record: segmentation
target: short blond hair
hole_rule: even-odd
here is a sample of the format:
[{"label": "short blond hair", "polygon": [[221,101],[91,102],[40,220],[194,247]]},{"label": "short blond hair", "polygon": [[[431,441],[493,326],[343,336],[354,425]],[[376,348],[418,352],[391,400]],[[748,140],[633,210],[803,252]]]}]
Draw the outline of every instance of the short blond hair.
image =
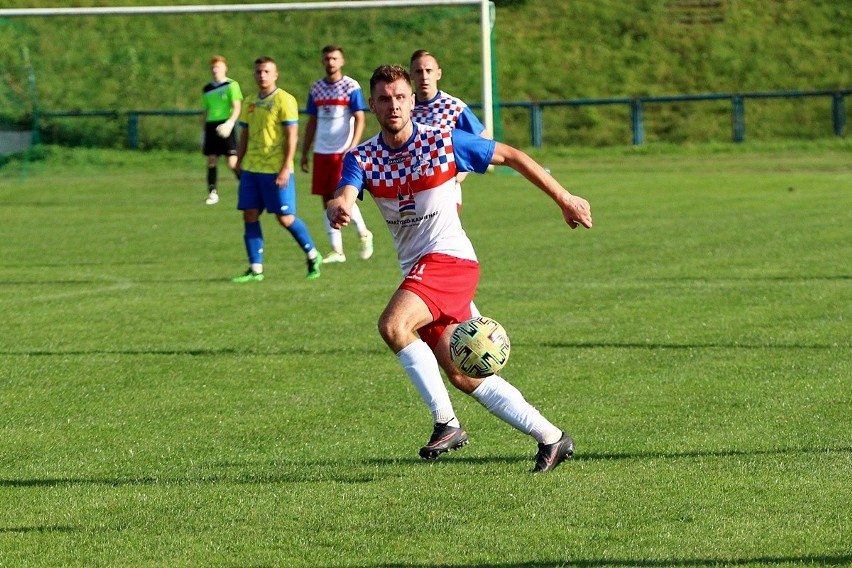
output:
[{"label": "short blond hair", "polygon": [[219,62],[224,63],[227,67],[227,62],[224,56],[220,55],[215,55],[210,59],[210,64],[211,66]]},{"label": "short blond hair", "polygon": [[440,62],[436,56],[432,53],[424,49],[419,49],[412,53],[410,60],[410,66],[417,60],[426,57],[430,57],[434,59],[438,68],[441,68]]}]

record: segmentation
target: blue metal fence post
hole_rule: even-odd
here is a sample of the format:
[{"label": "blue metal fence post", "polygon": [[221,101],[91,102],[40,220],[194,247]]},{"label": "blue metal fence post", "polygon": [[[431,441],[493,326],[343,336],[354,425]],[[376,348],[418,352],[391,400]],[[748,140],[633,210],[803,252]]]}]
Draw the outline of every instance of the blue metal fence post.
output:
[{"label": "blue metal fence post", "polygon": [[842,137],[844,134],[846,123],[845,98],[841,92],[835,92],[833,95],[832,107],[833,123],[834,134],[838,137]]},{"label": "blue metal fence post", "polygon": [[732,109],[732,125],[733,133],[732,137],[734,142],[742,142],[745,137],[744,100],[742,96],[736,95],[731,97]]},{"label": "blue metal fence post", "polygon": [[138,114],[134,112],[128,112],[128,147],[131,149],[138,149]]},{"label": "blue metal fence post", "polygon": [[533,103],[530,106],[530,117],[531,139],[532,146],[539,149],[542,145],[543,137],[543,106],[539,104]]},{"label": "blue metal fence post", "polygon": [[641,99],[633,99],[630,104],[631,112],[631,120],[633,139],[633,145],[642,145],[644,142],[644,126],[643,105]]}]

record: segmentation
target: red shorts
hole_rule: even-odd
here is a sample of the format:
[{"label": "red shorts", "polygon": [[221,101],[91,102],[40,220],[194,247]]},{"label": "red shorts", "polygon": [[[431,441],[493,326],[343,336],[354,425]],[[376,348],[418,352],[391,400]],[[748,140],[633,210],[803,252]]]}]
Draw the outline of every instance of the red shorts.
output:
[{"label": "red shorts", "polygon": [[313,157],[312,190],[312,195],[326,195],[331,196],[337,190],[337,185],[341,178],[344,154],[317,154],[315,153]]},{"label": "red shorts", "polygon": [[417,330],[422,340],[434,349],[439,339],[448,325],[464,321],[472,317],[471,304],[474,297],[480,274],[478,262],[437,253],[424,255],[411,269],[399,287],[414,293],[424,301],[432,314],[433,321]]}]

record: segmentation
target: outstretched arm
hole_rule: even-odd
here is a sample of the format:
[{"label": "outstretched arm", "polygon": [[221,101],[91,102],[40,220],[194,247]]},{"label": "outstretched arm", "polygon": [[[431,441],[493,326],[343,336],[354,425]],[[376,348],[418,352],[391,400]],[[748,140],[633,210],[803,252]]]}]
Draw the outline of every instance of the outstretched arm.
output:
[{"label": "outstretched arm", "polygon": [[525,152],[497,141],[491,163],[493,165],[505,165],[512,168],[551,197],[561,209],[566,222],[572,229],[581,225],[587,228],[592,228],[592,220],[590,206],[587,200],[571,194]]},{"label": "outstretched arm", "polygon": [[358,193],[357,187],[351,185],[347,185],[338,189],[335,193],[334,198],[328,202],[326,213],[332,227],[336,229],[346,226],[350,222],[352,207],[356,200]]}]

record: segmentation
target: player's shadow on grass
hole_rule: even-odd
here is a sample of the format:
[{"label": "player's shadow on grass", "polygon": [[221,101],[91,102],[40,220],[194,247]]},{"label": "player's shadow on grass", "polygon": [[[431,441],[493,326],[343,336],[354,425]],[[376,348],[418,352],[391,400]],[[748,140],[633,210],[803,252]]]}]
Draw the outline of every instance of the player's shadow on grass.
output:
[{"label": "player's shadow on grass", "polygon": [[[654,350],[670,349],[674,350],[707,349],[741,349],[745,350],[752,349],[802,349],[825,350],[849,347],[849,344],[780,344],[758,343],[743,343],[739,342],[725,343],[652,343],[627,342],[543,342],[540,346],[556,349],[600,349],[604,348]],[[513,347],[525,345],[520,342],[513,342]]]},{"label": "player's shadow on grass", "polygon": [[832,274],[816,275],[812,274],[810,275],[797,275],[733,276],[709,277],[692,277],[688,276],[678,277],[649,277],[641,279],[644,282],[722,282],[763,281],[796,282],[846,280],[852,280],[852,275],[848,274]]},{"label": "player's shadow on grass", "polygon": [[145,356],[152,355],[172,356],[179,355],[208,357],[209,356],[252,355],[265,355],[269,353],[260,353],[229,348],[221,349],[150,349],[128,350],[102,350],[98,349],[88,350],[69,350],[65,351],[57,350],[9,351],[0,353],[0,355],[10,356],[19,355],[31,357],[70,356],[109,355]]},{"label": "player's shadow on grass", "polygon": [[[655,451],[637,452],[577,452],[571,460],[587,462],[623,460],[664,459],[676,460],[680,459],[744,457],[780,455],[852,453],[852,446],[846,447],[822,448],[792,448],[741,450],[732,449],[719,451],[707,450],[699,450],[676,452],[659,452]],[[402,459],[392,458],[371,458],[363,461],[364,465],[389,467],[434,465],[435,466],[450,467],[454,464],[484,465],[493,464],[528,464],[531,469],[534,457],[532,451],[527,455],[513,455],[469,456],[462,453],[451,453],[425,465],[423,460],[415,457]],[[565,464],[570,468],[570,461]]]},{"label": "player's shadow on grass", "polygon": [[852,447],[817,448],[807,447],[801,448],[759,449],[751,450],[718,450],[714,451],[702,450],[697,450],[677,452],[657,452],[653,451],[641,452],[616,452],[612,453],[602,452],[581,452],[575,455],[573,459],[580,461],[634,460],[645,459],[678,459],[744,457],[775,455],[818,454],[852,453]]},{"label": "player's shadow on grass", "polygon": [[[356,460],[348,471],[340,472],[340,461],[290,462],[278,464],[218,464],[211,468],[216,472],[206,473],[189,473],[184,476],[139,476],[129,475],[113,477],[78,477],[27,479],[0,479],[0,487],[21,488],[56,487],[86,485],[99,485],[113,487],[136,486],[178,486],[231,484],[238,485],[268,485],[314,483],[367,484],[404,476],[403,468],[454,468],[458,466],[504,464],[512,466],[520,465],[528,472],[533,465],[533,455],[515,455],[469,456],[456,453],[428,463],[417,457],[384,457]],[[718,458],[746,456],[803,454],[852,453],[852,447],[832,448],[803,448],[762,450],[690,451],[683,452],[581,453],[575,455],[573,461]],[[221,472],[231,467],[238,468],[242,471]],[[570,468],[570,462],[566,462],[559,470]]]},{"label": "player's shadow on grass", "polygon": [[22,286],[37,285],[40,287],[47,285],[55,285],[64,286],[71,285],[84,286],[101,285],[113,283],[121,283],[133,286],[151,284],[162,284],[185,283],[197,284],[202,283],[225,283],[235,288],[236,287],[229,277],[221,276],[207,276],[209,277],[187,278],[188,277],[179,278],[144,279],[136,278],[108,279],[63,279],[51,280],[42,278],[24,281],[22,280],[9,280],[0,282],[0,286]]},{"label": "player's shadow on grass", "polygon": [[6,527],[0,526],[0,534],[18,534],[41,533],[45,534],[50,533],[64,533],[77,532],[82,530],[76,527],[60,525],[43,525],[39,526],[16,526]]},{"label": "player's shadow on grass", "polygon": [[285,464],[265,464],[254,467],[250,464],[234,464],[242,471],[222,472],[228,465],[211,468],[218,471],[207,473],[189,472],[185,475],[135,475],[131,474],[112,477],[66,477],[22,479],[0,479],[0,487],[23,488],[82,486],[128,487],[137,486],[164,486],[251,485],[314,484],[324,482],[340,484],[362,484],[371,483],[401,476],[401,471],[378,471],[374,469],[367,471],[356,469],[343,472],[339,471],[340,463],[333,461],[322,462],[289,462]]},{"label": "player's shadow on grass", "polygon": [[[830,566],[848,566],[852,560],[852,555],[837,554],[837,555],[827,554],[823,555],[777,556],[762,556],[743,558],[676,558],[665,560],[630,559],[626,558],[561,560],[531,562],[507,563],[463,563],[441,564],[442,568],[588,568],[607,566],[620,566],[640,568],[661,568],[679,566],[691,566],[695,567],[718,566],[759,565],[763,566],[800,564]],[[435,564],[413,563],[365,564],[358,568],[433,568]]]},{"label": "player's shadow on grass", "polygon": [[58,350],[4,351],[0,351],[1,356],[24,356],[31,357],[109,355],[140,356],[184,356],[207,357],[230,356],[275,356],[292,355],[321,356],[325,355],[338,357],[349,354],[361,356],[371,355],[384,355],[387,350],[380,348],[322,349],[300,346],[285,350],[278,349],[274,350],[225,348],[211,349],[207,348],[191,349],[124,349]]}]

